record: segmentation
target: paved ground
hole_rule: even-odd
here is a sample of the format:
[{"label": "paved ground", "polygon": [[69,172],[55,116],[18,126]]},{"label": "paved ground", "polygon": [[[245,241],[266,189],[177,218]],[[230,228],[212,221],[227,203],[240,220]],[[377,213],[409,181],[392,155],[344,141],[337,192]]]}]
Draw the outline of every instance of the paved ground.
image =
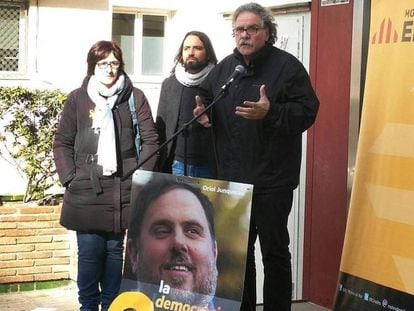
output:
[{"label": "paved ground", "polygon": [[[54,289],[39,290],[13,293],[0,294],[0,310],[3,311],[73,311],[79,310],[79,305],[77,301],[77,288],[75,282],[67,286]],[[294,303],[291,311],[328,311],[330,310],[308,303]],[[262,310],[262,308],[258,305],[257,310]]]},{"label": "paved ground", "polygon": [[79,305],[77,299],[77,288],[75,282],[67,286],[53,289],[38,290],[21,292],[0,294],[0,310],[15,311],[74,311],[79,310]]}]

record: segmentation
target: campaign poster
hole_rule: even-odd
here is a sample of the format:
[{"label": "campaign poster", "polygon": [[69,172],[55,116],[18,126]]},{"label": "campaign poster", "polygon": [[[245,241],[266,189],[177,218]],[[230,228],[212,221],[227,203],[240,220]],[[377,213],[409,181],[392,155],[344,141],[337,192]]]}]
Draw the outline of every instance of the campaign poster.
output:
[{"label": "campaign poster", "polygon": [[227,311],[239,310],[242,299],[253,185],[217,180],[178,176],[168,174],[138,170],[132,177],[132,207],[127,238],[124,273],[121,288],[121,293],[112,304],[110,310],[134,310],[147,311],[151,310],[200,311],[214,310]]},{"label": "campaign poster", "polygon": [[371,0],[370,33],[366,81],[353,187],[352,191],[334,311],[386,310],[405,311],[414,310],[414,73],[414,4],[412,0],[391,1],[387,0]]}]

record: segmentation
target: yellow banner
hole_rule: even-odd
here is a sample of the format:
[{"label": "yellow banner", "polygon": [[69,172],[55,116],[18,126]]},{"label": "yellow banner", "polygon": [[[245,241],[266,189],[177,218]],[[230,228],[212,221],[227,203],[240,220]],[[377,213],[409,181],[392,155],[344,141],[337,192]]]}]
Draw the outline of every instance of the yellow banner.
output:
[{"label": "yellow banner", "polygon": [[[372,0],[371,5],[370,38],[366,81],[360,132],[356,163],[356,172],[352,192],[342,260],[340,269],[341,273],[361,279],[412,295],[414,294],[414,0]],[[350,294],[368,304],[372,296],[369,291],[362,288],[351,290]],[[349,294],[340,275],[338,294]],[[374,300],[384,304],[389,303],[384,292],[380,290],[381,296]]]}]

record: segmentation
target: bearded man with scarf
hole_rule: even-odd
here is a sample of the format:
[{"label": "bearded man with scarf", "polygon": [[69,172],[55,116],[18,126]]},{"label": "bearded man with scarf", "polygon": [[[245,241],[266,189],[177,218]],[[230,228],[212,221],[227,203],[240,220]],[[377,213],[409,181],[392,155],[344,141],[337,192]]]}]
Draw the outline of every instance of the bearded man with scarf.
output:
[{"label": "bearded man with scarf", "polygon": [[[198,87],[218,61],[217,60],[212,44],[209,38],[205,33],[198,31],[190,31],[185,35],[176,55],[175,62],[170,76],[163,81],[161,89],[157,114],[156,125],[160,139],[160,144],[171,138],[177,130],[181,129],[184,124],[193,118],[193,111],[195,104],[195,97],[198,93]],[[187,163],[187,176],[210,178],[212,174],[208,164],[211,141],[209,137],[209,130],[195,122],[189,131],[187,141],[187,150],[185,150],[185,139],[183,135],[179,135],[176,140],[168,144],[167,148],[161,151],[159,168],[162,172],[171,173],[175,175],[184,175],[184,163],[186,157]]]},{"label": "bearded man with scarf", "polygon": [[[64,107],[55,136],[53,149],[55,162],[60,181],[65,188],[65,192],[60,221],[61,225],[70,230],[76,231],[78,248],[78,276],[77,280],[80,309],[90,311],[107,310],[119,291],[122,276],[124,241],[130,207],[131,178],[121,182],[122,175],[137,167],[138,155],[135,144],[135,132],[128,100],[133,93],[141,140],[140,158],[144,159],[158,148],[158,137],[148,102],[143,92],[134,87],[124,70],[124,63],[121,49],[112,41],[99,41],[90,48],[87,57],[87,75],[81,87],[71,92]],[[143,169],[152,170],[157,160],[155,156],[144,164]]]}]

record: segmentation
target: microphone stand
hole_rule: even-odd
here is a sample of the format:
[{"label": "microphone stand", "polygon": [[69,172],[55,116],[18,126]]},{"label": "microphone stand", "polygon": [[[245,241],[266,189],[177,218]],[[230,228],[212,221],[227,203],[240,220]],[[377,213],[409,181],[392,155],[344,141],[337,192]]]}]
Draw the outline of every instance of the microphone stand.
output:
[{"label": "microphone stand", "polygon": [[184,162],[183,160],[184,168],[183,175],[186,176],[187,176],[187,162],[188,142],[188,138],[191,131],[191,125],[190,125],[187,127],[184,125],[183,129],[182,134],[184,138]]},{"label": "microphone stand", "polygon": [[[185,152],[186,154],[187,150],[187,139],[189,130],[192,124],[198,120],[203,114],[208,112],[214,105],[228,93],[227,90],[229,86],[233,81],[235,79],[230,79],[226,84],[222,86],[220,92],[216,95],[211,103],[205,107],[203,111],[199,115],[194,117],[183,125],[183,126],[168,139],[158,147],[155,151],[150,154],[144,159],[142,161],[138,160],[138,164],[131,170],[124,175],[121,179],[121,181],[125,181],[128,178],[138,169],[149,160],[162,149],[165,147],[179,135],[183,133],[185,138],[184,144]],[[184,166],[184,174],[186,177],[187,168],[187,164],[185,159]]]}]

